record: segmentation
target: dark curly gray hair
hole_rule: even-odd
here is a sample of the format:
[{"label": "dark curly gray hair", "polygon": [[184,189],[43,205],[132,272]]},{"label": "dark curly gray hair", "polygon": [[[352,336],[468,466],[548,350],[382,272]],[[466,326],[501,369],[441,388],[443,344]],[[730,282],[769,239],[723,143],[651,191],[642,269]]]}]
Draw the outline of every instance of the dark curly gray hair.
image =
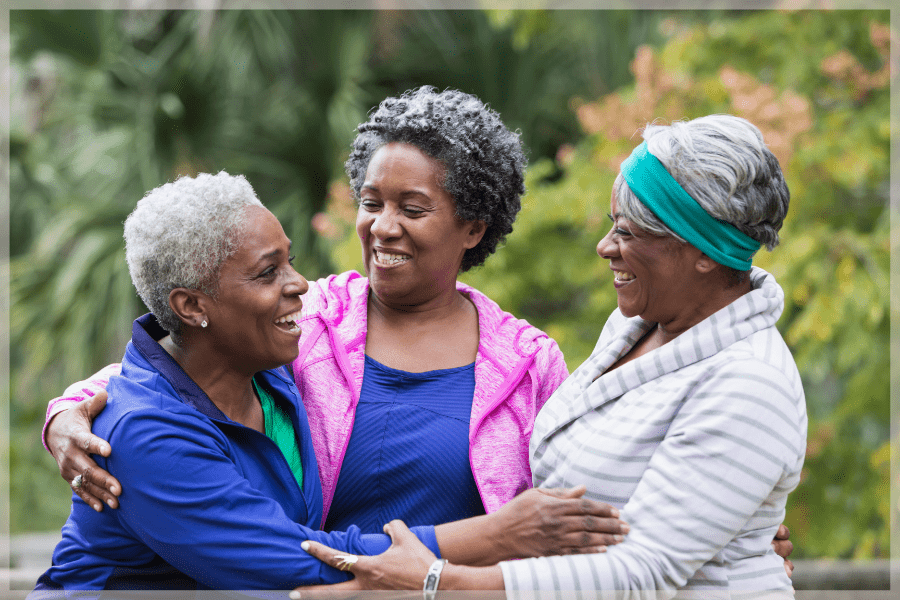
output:
[{"label": "dark curly gray hair", "polygon": [[368,121],[360,125],[345,167],[357,202],[370,159],[379,148],[391,142],[409,143],[442,163],[447,172],[442,186],[455,200],[457,216],[466,221],[482,220],[488,226],[479,244],[465,252],[460,269],[464,272],[475,266],[480,266],[513,229],[513,223],[521,207],[520,198],[525,191],[524,170],[527,163],[518,134],[507,129],[496,112],[488,108],[476,97],[457,90],[438,92],[431,86],[424,86],[387,99],[370,112]]}]

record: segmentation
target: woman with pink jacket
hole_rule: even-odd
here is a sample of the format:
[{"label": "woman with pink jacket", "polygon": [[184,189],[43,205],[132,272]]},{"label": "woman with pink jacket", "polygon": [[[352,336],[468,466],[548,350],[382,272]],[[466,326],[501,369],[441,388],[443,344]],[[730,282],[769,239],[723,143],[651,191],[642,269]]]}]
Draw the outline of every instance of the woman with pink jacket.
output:
[{"label": "woman with pink jacket", "polygon": [[[337,531],[352,523],[367,531],[380,532],[383,524],[398,518],[410,524],[437,524],[494,511],[532,484],[527,447],[536,413],[568,374],[561,350],[546,334],[509,314],[480,292],[456,281],[459,273],[482,264],[511,230],[524,192],[523,174],[526,161],[519,140],[481,100],[462,92],[424,87],[383,101],[359,127],[346,167],[358,206],[357,225],[367,278],[351,271],[313,282],[304,298],[299,356],[292,364],[295,380],[309,416],[324,495],[323,528]],[[90,421],[105,403],[105,393],[75,405],[99,391],[119,366],[114,364],[49,403],[45,442],[78,495],[99,511],[103,502],[116,508],[120,484],[91,460],[89,453],[108,455],[113,449],[90,433]]]}]

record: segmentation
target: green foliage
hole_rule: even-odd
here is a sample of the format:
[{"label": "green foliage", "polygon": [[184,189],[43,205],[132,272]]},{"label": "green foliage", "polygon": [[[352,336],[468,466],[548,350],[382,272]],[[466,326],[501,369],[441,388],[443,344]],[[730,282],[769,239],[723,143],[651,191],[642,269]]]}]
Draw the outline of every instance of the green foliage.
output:
[{"label": "green foliage", "polygon": [[791,347],[804,379],[810,416],[809,443],[803,482],[790,499],[787,518],[798,557],[886,557],[889,539],[888,348],[888,199],[890,134],[886,11],[760,11],[756,12],[560,11],[359,12],[343,11],[12,11],[11,223],[12,525],[15,531],[59,525],[67,512],[69,494],[36,436],[47,400],[70,382],[119,357],[133,317],[144,311],[130,284],[122,255],[121,224],[143,192],[180,174],[224,169],[245,174],[295,242],[301,271],[310,276],[360,266],[360,253],[352,223],[354,212],[341,165],[357,122],[382,98],[425,83],[476,93],[522,133],[531,160],[522,212],[506,244],[483,267],[463,276],[510,311],[544,329],[559,342],[572,369],[588,356],[616,300],[608,266],[596,256],[595,246],[606,231],[609,194],[619,163],[636,143],[635,130],[653,119],[691,118],[714,112],[739,113],[758,125],[783,165],[793,198],[779,248],[755,262],[776,275],[788,299],[779,327]]},{"label": "green foliage", "polygon": [[[608,229],[609,194],[619,163],[636,144],[635,130],[654,119],[694,118],[719,111],[741,115],[758,125],[784,168],[793,199],[780,246],[771,253],[761,252],[754,263],[774,274],[784,289],[787,303],[778,325],[794,355],[804,381],[810,419],[807,456],[801,486],[790,497],[786,519],[799,557],[871,558],[888,556],[890,512],[889,488],[889,228],[888,205],[889,97],[885,35],[888,13],[851,11],[837,12],[764,12],[725,17],[707,25],[671,23],[675,36],[657,51],[641,48],[632,64],[636,81],[577,108],[588,137],[575,147],[561,147],[555,164],[546,158],[530,166],[522,211],[506,244],[481,268],[462,277],[508,310],[544,329],[559,342],[571,370],[587,358],[616,300],[607,264],[596,256],[595,246]],[[335,258],[342,267],[354,267],[360,259],[350,227]]]},{"label": "green foliage", "polygon": [[887,67],[886,46],[881,42],[889,18],[886,12],[809,13],[761,12],[686,28],[658,51],[658,57],[635,61],[637,83],[601,99],[581,113],[592,136],[567,156],[564,176],[553,183],[540,183],[547,166],[532,169],[527,205],[508,244],[483,269],[467,278],[499,300],[504,307],[544,328],[560,342],[571,369],[587,356],[614,299],[608,272],[592,251],[605,229],[596,213],[607,210],[607,196],[618,162],[635,144],[626,130],[618,137],[610,133],[618,122],[632,118],[637,126],[658,117],[693,118],[714,112],[742,114],[760,126],[783,165],[793,198],[780,246],[771,254],[762,253],[755,263],[773,273],[786,291],[786,308],[779,325],[794,354],[804,380],[810,417],[809,444],[803,481],[790,500],[787,519],[798,557],[832,556],[853,558],[887,556],[889,545],[888,459],[889,419],[889,222],[888,213],[889,89],[882,73]]},{"label": "green foliage", "polygon": [[[382,98],[419,85],[454,86],[476,94],[501,112],[511,127],[521,127],[533,160],[554,154],[558,145],[581,135],[567,102],[575,95],[593,96],[606,86],[618,85],[631,50],[658,19],[650,13],[582,13],[578,20],[555,12],[515,13],[503,23],[482,11],[62,11],[35,10],[10,12],[13,96],[10,143],[11,233],[11,388],[13,425],[35,434],[17,439],[12,458],[13,480],[42,489],[47,462],[36,434],[47,401],[71,382],[120,357],[134,317],[146,311],[131,287],[122,251],[121,224],[144,192],[180,175],[222,170],[246,175],[263,202],[277,215],[295,246],[300,271],[312,278],[333,271],[332,259],[313,226],[333,192],[330,186],[344,177],[342,165],[356,126]],[[13,528],[40,527],[41,515],[63,515],[69,495],[58,497],[58,511],[24,501],[30,495],[16,491],[12,508]],[[626,46],[601,33],[611,31],[629,39]],[[598,67],[584,62],[594,55],[610,58]],[[354,243],[346,253],[359,256]]]}]

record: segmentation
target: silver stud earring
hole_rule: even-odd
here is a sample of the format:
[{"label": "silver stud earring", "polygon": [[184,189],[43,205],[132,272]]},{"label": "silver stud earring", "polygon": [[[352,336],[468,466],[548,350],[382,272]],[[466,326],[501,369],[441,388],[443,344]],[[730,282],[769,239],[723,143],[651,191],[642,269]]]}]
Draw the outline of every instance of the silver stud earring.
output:
[{"label": "silver stud earring", "polygon": [[202,329],[203,328],[206,328],[208,326],[208,322],[204,319],[201,324]]}]

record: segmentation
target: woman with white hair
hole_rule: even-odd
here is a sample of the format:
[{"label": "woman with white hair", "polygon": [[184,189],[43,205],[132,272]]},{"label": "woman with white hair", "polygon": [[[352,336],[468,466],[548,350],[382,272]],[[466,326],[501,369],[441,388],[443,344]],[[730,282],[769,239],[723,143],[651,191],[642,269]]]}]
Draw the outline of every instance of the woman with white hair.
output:
[{"label": "woman with white hair", "polygon": [[[779,165],[754,125],[735,116],[715,115],[665,126],[647,126],[643,142],[622,165],[611,199],[612,228],[596,248],[612,269],[619,308],[609,317],[592,355],[558,388],[537,417],[530,445],[531,465],[537,487],[587,483],[587,497],[616,505],[632,528],[625,540],[604,553],[528,559],[484,567],[465,567],[437,560],[396,520],[386,528],[395,541],[385,555],[361,558],[352,570],[356,578],[336,588],[417,588],[424,577],[432,589],[506,589],[508,595],[537,590],[596,590],[669,596],[681,591],[721,594],[791,589],[791,583],[769,543],[785,513],[786,495],[798,485],[804,457],[807,421],[804,395],[796,365],[775,324],[784,307],[783,291],[770,274],[750,264],[760,246],[776,247],[790,197]],[[310,542],[308,551],[333,565],[333,551]]]},{"label": "woman with white hair", "polygon": [[[135,321],[120,373],[108,382],[109,403],[93,424],[96,431],[122,450],[96,460],[124,485],[119,510],[97,512],[74,493],[71,513],[53,556],[53,566],[38,579],[36,591],[84,589],[286,589],[299,584],[344,581],[348,574],[313,559],[300,548],[309,538],[327,543],[352,556],[382,552],[390,542],[384,534],[362,534],[357,526],[330,533],[319,531],[323,510],[322,491],[310,427],[290,371],[281,367],[297,358],[303,293],[308,291],[307,281],[292,268],[291,244],[274,215],[264,208],[244,178],[223,173],[179,179],[148,192],[125,222],[126,257],[135,289],[152,312]],[[431,550],[463,562],[483,563],[487,555],[526,556],[545,543],[534,541],[543,521],[556,522],[543,533],[578,531],[587,518],[595,528],[620,528],[607,505],[582,499],[556,497],[535,491],[524,494],[496,513],[440,526],[416,527],[416,534]],[[585,534],[593,546],[598,538]]]}]

